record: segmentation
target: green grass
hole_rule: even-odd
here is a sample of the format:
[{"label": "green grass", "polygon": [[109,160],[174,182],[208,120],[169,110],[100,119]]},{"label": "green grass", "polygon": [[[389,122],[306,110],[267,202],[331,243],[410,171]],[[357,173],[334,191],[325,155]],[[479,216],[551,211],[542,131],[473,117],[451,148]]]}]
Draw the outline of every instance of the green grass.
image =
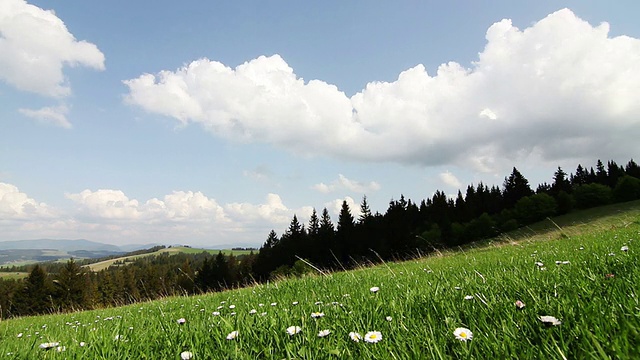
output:
[{"label": "green grass", "polygon": [[27,277],[29,274],[25,272],[0,272],[0,278],[5,279],[19,279]]},{"label": "green grass", "polygon": [[[631,358],[637,355],[640,342],[639,266],[640,218],[631,208],[619,214],[596,217],[593,222],[579,221],[573,223],[554,220],[563,230],[542,223],[516,238],[515,232],[505,241],[488,242],[485,247],[477,247],[417,260],[383,265],[346,272],[284,280],[249,288],[201,296],[171,298],[119,308],[9,320],[0,323],[0,354],[9,359],[179,359],[181,351],[191,351],[196,359],[427,359],[470,358],[569,359]],[[348,335],[352,330],[361,334],[376,330],[383,334],[379,343],[353,342]],[[452,333],[460,326],[473,331],[473,340],[466,342],[458,341]],[[551,315],[562,321],[562,325],[547,327],[537,318],[542,315]],[[65,352],[38,349],[40,343],[58,341]],[[301,326],[302,332],[291,337],[285,331],[288,326]],[[236,340],[226,340],[226,335],[235,330],[240,331]],[[324,328],[332,333],[323,339],[316,336]],[[520,311],[513,305],[517,299],[527,305]],[[311,312],[323,311],[324,317],[313,319]],[[374,285],[381,289],[376,294],[369,291]],[[187,319],[183,326],[175,322],[181,318]],[[557,266],[554,261],[570,261]],[[628,246],[628,252],[621,251],[621,246]]]}]

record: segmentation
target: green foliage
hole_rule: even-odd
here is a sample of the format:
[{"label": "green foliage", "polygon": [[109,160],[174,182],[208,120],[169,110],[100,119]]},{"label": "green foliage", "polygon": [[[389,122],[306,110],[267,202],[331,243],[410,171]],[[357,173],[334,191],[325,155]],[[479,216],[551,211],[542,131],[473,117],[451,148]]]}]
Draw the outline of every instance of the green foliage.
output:
[{"label": "green foliage", "polygon": [[522,198],[516,204],[515,209],[516,217],[521,225],[529,224],[555,215],[557,206],[554,198],[544,193],[537,194]]},{"label": "green foliage", "polygon": [[583,209],[593,207],[609,204],[612,198],[612,191],[608,186],[597,183],[593,183],[576,187],[573,192],[573,196],[576,203],[576,207]]},{"label": "green foliage", "polygon": [[640,179],[630,176],[622,176],[618,181],[613,191],[613,198],[615,202],[622,202],[635,200],[640,198]]}]

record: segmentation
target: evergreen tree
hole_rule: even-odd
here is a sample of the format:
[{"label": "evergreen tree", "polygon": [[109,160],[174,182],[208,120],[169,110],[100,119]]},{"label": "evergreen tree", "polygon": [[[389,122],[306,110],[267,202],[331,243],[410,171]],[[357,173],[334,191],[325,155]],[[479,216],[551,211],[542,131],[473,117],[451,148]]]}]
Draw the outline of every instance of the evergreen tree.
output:
[{"label": "evergreen tree", "polygon": [[576,169],[576,173],[571,178],[571,183],[573,187],[579,186],[582,185],[589,183],[589,173],[579,164]]},{"label": "evergreen tree", "polygon": [[56,286],[56,299],[60,307],[64,310],[76,310],[81,309],[84,307],[87,300],[86,285],[86,280],[87,274],[85,269],[81,267],[71,258],[59,272],[53,282]]},{"label": "evergreen tree", "polygon": [[360,211],[361,213],[357,222],[361,224],[364,223],[372,218],[372,214],[370,208],[368,204],[366,195],[364,195],[360,205]]},{"label": "evergreen tree", "polygon": [[625,171],[627,175],[640,179],[640,166],[637,164],[635,162],[632,158],[627,164],[625,167]]},{"label": "evergreen tree", "polygon": [[524,197],[533,195],[533,192],[529,185],[528,180],[514,167],[510,176],[507,179],[506,177],[503,186],[503,196],[504,200],[505,208],[513,208],[518,201],[519,200]]},{"label": "evergreen tree", "polygon": [[22,315],[28,315],[43,314],[52,310],[50,298],[52,294],[52,287],[51,282],[45,271],[40,265],[36,264],[25,281],[25,286],[22,291],[17,294],[18,295],[14,304],[18,313]]},{"label": "evergreen tree", "polygon": [[558,194],[563,191],[568,194],[572,192],[571,182],[568,180],[567,175],[562,169],[561,167],[558,167],[556,172],[554,174],[554,181],[551,187],[550,191],[550,195],[557,199]]},{"label": "evergreen tree", "polygon": [[308,228],[309,228],[308,233],[310,236],[314,236],[318,235],[320,228],[320,224],[319,219],[317,215],[316,209],[314,208],[311,215]]}]

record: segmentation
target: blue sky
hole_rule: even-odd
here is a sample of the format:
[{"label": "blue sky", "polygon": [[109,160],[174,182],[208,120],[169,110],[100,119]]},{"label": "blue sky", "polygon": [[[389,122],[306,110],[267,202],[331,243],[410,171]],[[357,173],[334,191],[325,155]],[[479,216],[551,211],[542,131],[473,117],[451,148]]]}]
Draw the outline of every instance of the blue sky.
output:
[{"label": "blue sky", "polygon": [[83,238],[116,244],[145,243],[186,243],[195,246],[261,245],[271,228],[281,234],[295,213],[305,222],[311,209],[327,207],[336,221],[338,204],[347,199],[355,213],[365,193],[374,211],[385,212],[389,201],[403,195],[418,202],[439,189],[451,194],[471,183],[501,184],[514,165],[535,185],[550,180],[558,165],[571,173],[578,163],[592,167],[597,158],[625,163],[638,154],[640,130],[640,26],[637,21],[640,5],[635,1],[441,1],[407,2],[335,1],[310,3],[291,1],[182,2],[156,1],[152,5],[126,1],[93,2],[70,0],[64,2],[0,0],[0,241],[40,238]]}]

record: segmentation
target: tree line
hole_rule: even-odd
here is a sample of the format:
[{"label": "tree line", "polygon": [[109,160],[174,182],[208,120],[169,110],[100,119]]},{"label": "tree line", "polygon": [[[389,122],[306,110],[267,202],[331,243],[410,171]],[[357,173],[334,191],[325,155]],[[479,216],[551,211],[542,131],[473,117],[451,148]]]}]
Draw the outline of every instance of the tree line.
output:
[{"label": "tree line", "polygon": [[391,200],[385,214],[371,211],[365,195],[360,204],[360,215],[356,219],[346,200],[342,205],[337,222],[333,222],[326,207],[319,214],[314,210],[307,224],[302,224],[295,215],[281,237],[272,229],[257,254],[239,255],[210,254],[206,252],[195,254],[178,253],[144,257],[93,273],[73,259],[64,264],[38,264],[29,268],[29,275],[24,279],[0,279],[0,318],[123,305],[175,295],[187,295],[240,287],[282,276],[299,275],[310,271],[343,270],[366,263],[409,258],[491,237],[552,216],[569,213],[574,210],[640,199],[640,168],[632,159],[623,167],[610,160],[605,166],[599,159],[595,168],[586,169],[580,165],[570,175],[558,166],[551,184],[541,183],[534,191],[523,174],[514,167],[501,186],[469,185],[464,193],[460,190],[453,199],[438,189],[432,196],[417,203],[401,195],[398,200]]}]

